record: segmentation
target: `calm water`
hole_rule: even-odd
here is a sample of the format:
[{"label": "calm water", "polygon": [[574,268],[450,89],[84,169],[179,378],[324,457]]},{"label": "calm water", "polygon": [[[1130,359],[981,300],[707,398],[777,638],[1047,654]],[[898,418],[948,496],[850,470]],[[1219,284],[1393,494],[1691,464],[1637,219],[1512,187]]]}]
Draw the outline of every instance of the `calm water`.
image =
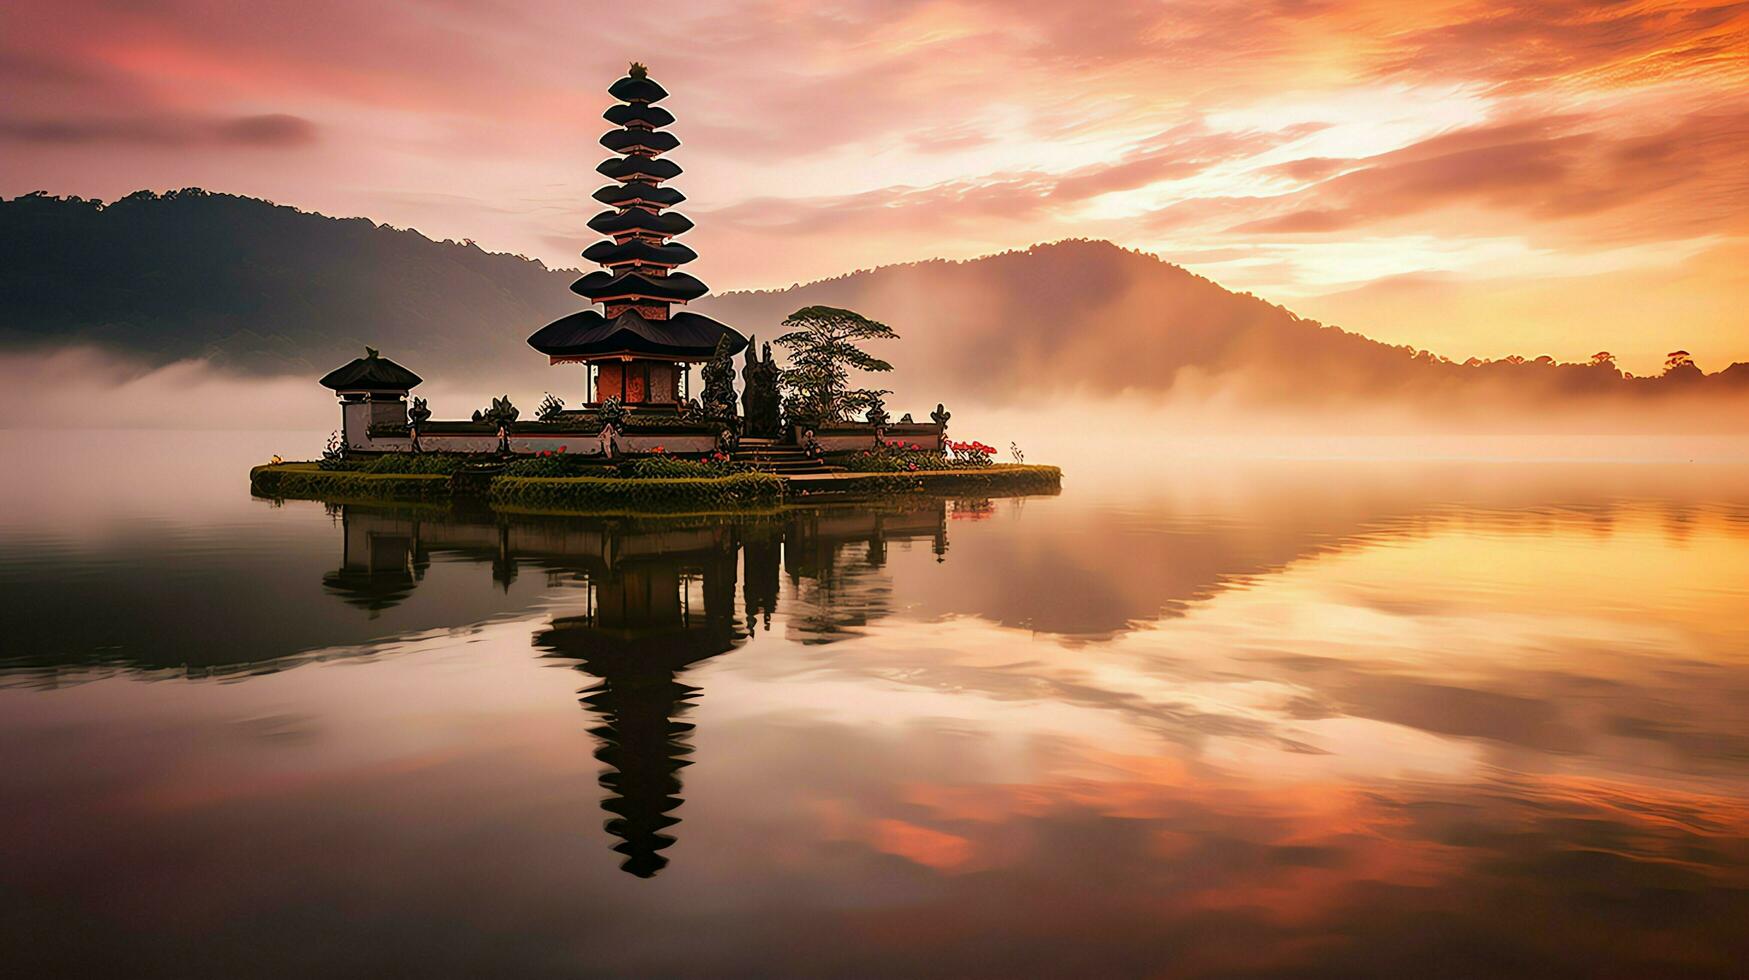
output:
[{"label": "calm water", "polygon": [[[9,474],[0,525],[0,754],[0,959],[8,975],[1300,975],[1742,975],[1749,907],[1749,470],[1730,466],[1490,463],[1187,463],[1121,482],[1071,475],[1062,496],[824,508],[731,520],[564,520],[250,499],[242,468],[285,443],[250,435],[219,451],[204,436],[83,437],[44,474]],[[8,459],[36,437],[10,433]]]}]

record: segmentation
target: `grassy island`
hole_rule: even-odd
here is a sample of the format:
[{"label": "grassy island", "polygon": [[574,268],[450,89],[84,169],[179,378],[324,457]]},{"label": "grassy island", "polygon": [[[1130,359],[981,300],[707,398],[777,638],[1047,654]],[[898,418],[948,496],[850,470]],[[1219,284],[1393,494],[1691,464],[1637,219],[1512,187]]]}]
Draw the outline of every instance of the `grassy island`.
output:
[{"label": "grassy island", "polygon": [[380,457],[354,469],[325,469],[319,462],[292,462],[255,466],[250,472],[251,491],[261,497],[357,501],[439,501],[455,499],[485,499],[494,507],[521,511],[656,512],[682,510],[759,509],[797,498],[894,496],[915,493],[965,493],[989,495],[1055,493],[1060,488],[1061,471],[1055,466],[998,464],[900,472],[837,472],[797,475],[697,466],[697,474],[687,460],[663,460],[659,466],[641,460],[624,467],[597,466],[571,475],[521,475],[518,471],[539,473],[540,467],[433,456],[421,459],[417,466],[432,472],[394,472],[412,468],[407,458]]}]

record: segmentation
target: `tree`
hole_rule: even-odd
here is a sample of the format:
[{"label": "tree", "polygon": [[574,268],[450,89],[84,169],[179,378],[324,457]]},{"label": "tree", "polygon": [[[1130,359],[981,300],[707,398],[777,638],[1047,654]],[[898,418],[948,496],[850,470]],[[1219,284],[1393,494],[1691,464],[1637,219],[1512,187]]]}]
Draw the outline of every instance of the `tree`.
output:
[{"label": "tree", "polygon": [[1684,349],[1668,353],[1665,364],[1666,372],[1674,371],[1692,364],[1692,355]]},{"label": "tree", "polygon": [[1611,352],[1605,351],[1600,351],[1591,356],[1590,363],[1594,367],[1613,366],[1615,361],[1615,357]]},{"label": "tree", "polygon": [[850,371],[891,372],[892,365],[863,351],[858,344],[870,340],[899,338],[890,327],[849,310],[823,306],[809,306],[793,312],[782,324],[791,331],[775,339],[775,343],[787,351],[791,367],[783,373],[782,382],[788,393],[785,403],[792,422],[807,424],[842,421],[871,407],[881,397],[878,389],[850,388]]}]

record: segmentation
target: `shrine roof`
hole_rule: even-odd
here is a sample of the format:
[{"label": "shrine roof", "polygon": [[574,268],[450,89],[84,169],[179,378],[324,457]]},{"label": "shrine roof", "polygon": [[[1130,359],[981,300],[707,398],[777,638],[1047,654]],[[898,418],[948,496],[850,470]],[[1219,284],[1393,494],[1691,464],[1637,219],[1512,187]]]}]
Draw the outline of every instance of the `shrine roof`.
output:
[{"label": "shrine roof", "polygon": [[588,228],[603,234],[620,234],[639,231],[665,236],[680,235],[693,227],[693,222],[681,214],[674,212],[654,213],[638,208],[631,208],[624,211],[603,211],[592,217],[587,224]]},{"label": "shrine roof", "polygon": [[616,153],[628,153],[635,149],[645,149],[657,154],[668,152],[679,145],[679,139],[671,133],[637,129],[620,129],[608,131],[599,138],[600,144]]},{"label": "shrine roof", "polygon": [[614,82],[608,89],[609,94],[622,102],[630,103],[651,104],[666,98],[668,94],[662,86],[646,76],[626,75]]},{"label": "shrine roof", "polygon": [[682,173],[682,169],[672,161],[638,156],[608,158],[596,166],[596,171],[610,178],[623,181],[646,180],[661,181],[671,179]]},{"label": "shrine roof", "polygon": [[690,262],[697,258],[696,252],[684,244],[672,242],[657,245],[641,240],[634,239],[621,243],[606,241],[596,242],[581,252],[583,259],[603,265],[614,265],[635,262],[643,262],[674,266]]},{"label": "shrine roof", "polygon": [[604,270],[584,275],[571,285],[572,291],[599,303],[614,298],[635,297],[663,301],[686,302],[704,295],[709,289],[703,282],[688,274],[648,275],[638,272],[612,273]]},{"label": "shrine roof", "polygon": [[592,197],[599,202],[618,208],[639,205],[648,205],[660,208],[673,206],[685,201],[685,195],[677,189],[662,187],[639,181],[633,181],[622,184],[604,186],[593,193]]},{"label": "shrine roof", "polygon": [[680,312],[665,320],[649,320],[631,309],[610,319],[596,310],[586,310],[559,319],[538,330],[527,339],[531,347],[549,356],[580,357],[626,354],[703,360],[713,356],[720,338],[729,337],[729,354],[738,353],[747,346],[747,339],[730,327],[700,314]]},{"label": "shrine roof", "polygon": [[603,118],[614,125],[625,126],[631,123],[641,123],[653,128],[661,128],[674,123],[674,116],[664,108],[643,104],[619,104],[611,107],[603,113]]},{"label": "shrine roof", "polygon": [[408,390],[422,383],[422,377],[367,347],[367,354],[330,372],[321,379],[320,384],[333,390]]}]

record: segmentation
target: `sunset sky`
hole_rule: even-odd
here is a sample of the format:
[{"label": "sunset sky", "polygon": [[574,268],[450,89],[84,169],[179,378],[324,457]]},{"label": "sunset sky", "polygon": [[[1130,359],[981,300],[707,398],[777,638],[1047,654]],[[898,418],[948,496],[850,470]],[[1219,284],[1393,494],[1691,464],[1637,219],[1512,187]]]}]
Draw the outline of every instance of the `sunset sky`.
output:
[{"label": "sunset sky", "polygon": [[1569,360],[1610,348],[1629,370],[1646,370],[1679,345],[1712,371],[1749,354],[1749,4],[1303,0],[1094,4],[1054,0],[653,3],[343,2],[249,3],[10,0],[0,12],[0,195],[38,190],[111,199],[136,189],[204,186],[338,215],[359,215],[572,267],[588,242],[607,86],[635,58],[674,94],[664,105],[675,113],[698,274],[716,289],[785,285],[875,265],[934,257],[961,258],[1068,237],[1104,237],[1363,334],[1457,356],[1548,353]]}]

